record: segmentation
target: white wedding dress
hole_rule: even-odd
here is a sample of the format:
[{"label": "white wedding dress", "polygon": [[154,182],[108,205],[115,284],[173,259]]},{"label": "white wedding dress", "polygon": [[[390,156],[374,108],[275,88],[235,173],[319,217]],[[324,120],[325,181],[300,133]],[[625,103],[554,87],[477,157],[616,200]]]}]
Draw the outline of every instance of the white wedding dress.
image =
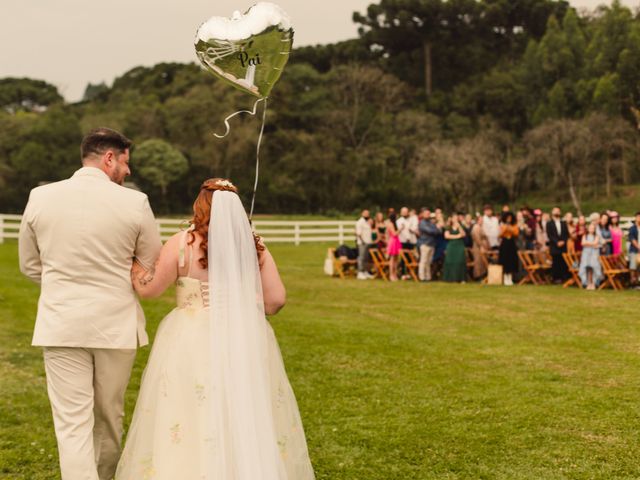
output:
[{"label": "white wedding dress", "polygon": [[[221,392],[216,389],[236,389],[235,383],[219,382],[212,364],[212,319],[217,314],[209,309],[209,283],[183,275],[176,282],[177,307],[163,319],[158,329],[148,363],[145,370],[133,418],[115,478],[119,480],[240,480],[257,477],[278,480],[314,480],[314,474],[309,457],[303,428],[295,397],[287,377],[278,344],[272,328],[266,319],[262,317],[266,331],[266,388],[270,412],[264,420],[275,436],[273,443],[277,457],[271,473],[259,464],[265,458],[250,458],[256,448],[244,453],[241,446],[252,441],[257,432],[251,432],[244,439],[234,430],[232,406],[226,410],[219,408],[218,402],[229,400],[228,392]],[[247,462],[254,463],[259,470],[241,472]],[[234,439],[243,443],[234,448]],[[240,378],[229,382],[243,382]]]}]

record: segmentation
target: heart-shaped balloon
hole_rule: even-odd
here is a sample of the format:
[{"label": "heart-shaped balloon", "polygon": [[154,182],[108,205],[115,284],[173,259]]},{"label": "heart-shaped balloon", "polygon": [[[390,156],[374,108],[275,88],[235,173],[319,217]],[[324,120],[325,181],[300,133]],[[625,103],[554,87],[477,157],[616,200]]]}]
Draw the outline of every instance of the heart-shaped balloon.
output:
[{"label": "heart-shaped balloon", "polygon": [[196,53],[203,66],[214,75],[230,83],[235,87],[261,98],[268,97],[271,90],[280,77],[288,60],[293,41],[293,30],[289,17],[280,7],[272,3],[260,2],[251,7],[244,15],[236,11],[231,18],[221,17],[213,17],[199,27],[195,42]]}]

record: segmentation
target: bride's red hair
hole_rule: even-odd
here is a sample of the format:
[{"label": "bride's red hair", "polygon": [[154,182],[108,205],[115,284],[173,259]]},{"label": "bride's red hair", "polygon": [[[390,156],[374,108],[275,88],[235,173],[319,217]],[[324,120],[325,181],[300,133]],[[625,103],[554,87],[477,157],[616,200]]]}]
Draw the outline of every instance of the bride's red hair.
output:
[{"label": "bride's red hair", "polygon": [[[198,195],[193,206],[194,215],[191,221],[193,228],[190,233],[188,244],[193,244],[195,240],[195,235],[196,231],[200,235],[201,239],[200,249],[204,252],[204,255],[199,261],[203,269],[208,269],[208,235],[213,193],[216,191],[230,191],[238,194],[238,189],[229,180],[218,178],[212,178],[203,182]],[[254,238],[258,257],[265,247],[260,241],[260,237],[254,234]]]}]

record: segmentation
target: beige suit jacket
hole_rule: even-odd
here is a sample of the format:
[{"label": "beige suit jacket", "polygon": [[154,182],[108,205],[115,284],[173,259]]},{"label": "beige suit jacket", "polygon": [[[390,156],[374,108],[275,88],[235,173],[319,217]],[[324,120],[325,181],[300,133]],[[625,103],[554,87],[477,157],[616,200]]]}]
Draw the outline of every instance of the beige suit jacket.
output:
[{"label": "beige suit jacket", "polygon": [[130,270],[134,257],[147,268],[152,267],[159,254],[161,242],[157,226],[146,195],[113,183],[104,172],[91,166],[79,169],[70,179],[32,189],[23,217],[19,237],[20,270],[28,277],[42,285],[32,345],[36,346],[123,349],[135,349],[138,342],[142,346],[148,343],[144,315],[131,285]]}]

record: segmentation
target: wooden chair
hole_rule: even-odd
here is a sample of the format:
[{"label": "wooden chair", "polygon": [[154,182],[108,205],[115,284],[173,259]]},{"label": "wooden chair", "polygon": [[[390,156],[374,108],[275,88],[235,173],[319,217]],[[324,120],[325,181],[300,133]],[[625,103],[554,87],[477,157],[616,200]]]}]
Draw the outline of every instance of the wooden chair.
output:
[{"label": "wooden chair", "polygon": [[570,286],[576,284],[581,290],[583,287],[582,282],[579,276],[579,268],[581,253],[573,251],[562,254],[564,260],[566,264],[571,277],[563,284],[563,288],[566,288]]},{"label": "wooden chair", "polygon": [[630,270],[626,267],[623,267],[620,259],[621,255],[609,255],[603,256],[602,254],[599,258],[605,279],[600,286],[599,289],[610,287],[616,290],[624,290],[625,284],[626,276],[630,274]]},{"label": "wooden chair", "polygon": [[627,269],[629,268],[627,259],[626,258],[624,254],[618,254],[612,256],[614,266],[619,269]]},{"label": "wooden chair", "polygon": [[473,253],[471,248],[465,248],[465,254],[467,271],[469,276],[469,278],[473,278],[474,262],[474,258]]},{"label": "wooden chair", "polygon": [[418,260],[417,260],[413,250],[406,249],[402,249],[400,254],[405,266],[405,267],[413,279],[414,281],[418,282],[419,280],[417,273],[418,265]]},{"label": "wooden chair", "polygon": [[335,254],[336,248],[329,248],[328,253],[333,261],[333,266],[334,276],[338,276],[342,279],[344,279],[348,276],[355,276],[357,272],[357,260],[345,259],[337,258]]},{"label": "wooden chair", "polygon": [[376,271],[375,276],[381,278],[386,281],[390,280],[389,279],[388,274],[389,265],[389,261],[384,254],[380,249],[372,248],[369,252],[373,261],[374,267]]},{"label": "wooden chair", "polygon": [[518,285],[523,285],[527,283],[531,283],[535,285],[542,285],[548,283],[545,277],[550,267],[541,261],[540,260],[535,251],[528,251],[520,250],[518,252],[518,256],[527,275],[521,279]]}]

